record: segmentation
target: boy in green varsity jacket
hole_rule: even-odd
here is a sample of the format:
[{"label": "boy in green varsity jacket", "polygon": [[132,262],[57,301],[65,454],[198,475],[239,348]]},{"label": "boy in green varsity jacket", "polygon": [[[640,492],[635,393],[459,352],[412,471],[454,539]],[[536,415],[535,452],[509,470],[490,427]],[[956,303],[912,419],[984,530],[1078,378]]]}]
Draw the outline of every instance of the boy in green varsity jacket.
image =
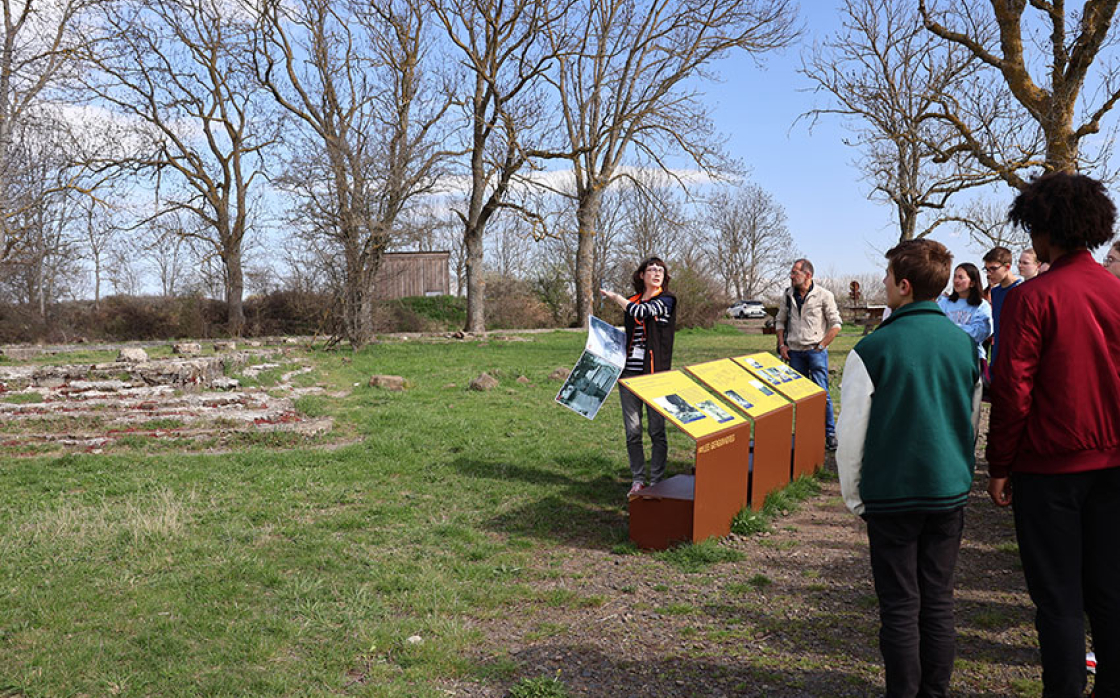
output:
[{"label": "boy in green varsity jacket", "polygon": [[963,509],[970,491],[974,467],[974,448],[981,395],[976,343],[941,311],[934,301],[949,280],[953,257],[942,244],[926,239],[905,241],[887,252],[886,291],[892,314],[875,332],[858,343],[847,358],[842,382],[837,461],[845,504],[867,522],[872,572],[880,608],[880,647],[885,666],[887,697],[947,696],[955,652],[953,608],[953,578],[963,527]]}]

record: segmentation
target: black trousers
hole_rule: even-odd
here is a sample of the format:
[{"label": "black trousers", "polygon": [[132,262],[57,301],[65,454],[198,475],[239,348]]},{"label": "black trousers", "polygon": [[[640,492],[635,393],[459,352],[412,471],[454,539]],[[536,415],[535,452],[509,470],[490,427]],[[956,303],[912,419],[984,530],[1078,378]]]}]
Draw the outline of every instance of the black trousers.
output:
[{"label": "black trousers", "polygon": [[1012,497],[1020,555],[1030,596],[1036,607],[1036,621],[1043,673],[1044,698],[1081,698],[1086,684],[1084,616],[1088,614],[1098,664],[1094,688],[1096,698],[1120,698],[1120,539],[1120,467],[1082,473],[1058,475],[1012,474]]},{"label": "black trousers", "polygon": [[887,698],[934,698],[947,696],[955,654],[955,631],[953,601],[953,578],[963,530],[964,507],[952,511],[931,513],[917,512],[894,515],[874,515],[866,517],[873,576],[880,609],[880,650],[884,660]]}]

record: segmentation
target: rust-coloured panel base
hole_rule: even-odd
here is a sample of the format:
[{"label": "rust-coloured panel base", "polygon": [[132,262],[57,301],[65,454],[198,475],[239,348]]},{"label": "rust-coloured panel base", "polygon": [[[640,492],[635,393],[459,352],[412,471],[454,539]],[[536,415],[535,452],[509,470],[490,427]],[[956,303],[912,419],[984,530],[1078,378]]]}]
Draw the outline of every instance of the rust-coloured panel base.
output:
[{"label": "rust-coloured panel base", "polygon": [[825,411],[827,406],[826,394],[822,392],[796,402],[796,427],[794,437],[793,461],[791,477],[795,479],[801,475],[811,475],[825,463]]},{"label": "rust-coloured panel base", "polygon": [[664,550],[679,542],[693,540],[693,522],[694,476],[677,475],[645,489],[629,500],[630,538],[641,549]]},{"label": "rust-coloured panel base", "polygon": [[729,534],[732,520],[748,504],[748,479],[751,439],[751,424],[748,422],[738,426],[698,440],[696,446],[696,462],[695,505],[693,519],[693,541],[698,542],[713,536],[722,537]]},{"label": "rust-coloured panel base", "polygon": [[767,494],[785,487],[790,481],[791,454],[790,449],[794,410],[791,404],[755,419],[753,469],[751,474],[750,497],[751,508],[756,511],[762,508]]}]

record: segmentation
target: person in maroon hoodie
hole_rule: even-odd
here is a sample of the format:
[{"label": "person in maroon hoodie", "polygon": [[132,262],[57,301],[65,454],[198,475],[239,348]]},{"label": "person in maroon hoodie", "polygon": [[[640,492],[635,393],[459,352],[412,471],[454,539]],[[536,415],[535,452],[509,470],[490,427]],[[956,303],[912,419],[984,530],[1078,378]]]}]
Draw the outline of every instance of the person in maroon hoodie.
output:
[{"label": "person in maroon hoodie", "polygon": [[1050,271],[1008,293],[1001,320],[1000,348],[993,371],[991,420],[987,449],[990,479],[987,491],[998,506],[1012,504],[1024,575],[1036,612],[1045,698],[1081,698],[1086,685],[1084,616],[1088,614],[1097,656],[1096,698],[1120,698],[1120,545],[1115,538],[1120,532],[1120,281],[1095,261],[1089,252],[1111,239],[1116,211],[1100,182],[1078,174],[1050,173],[1036,179],[1013,201],[1009,220],[1029,233],[1040,262],[1050,262]]}]

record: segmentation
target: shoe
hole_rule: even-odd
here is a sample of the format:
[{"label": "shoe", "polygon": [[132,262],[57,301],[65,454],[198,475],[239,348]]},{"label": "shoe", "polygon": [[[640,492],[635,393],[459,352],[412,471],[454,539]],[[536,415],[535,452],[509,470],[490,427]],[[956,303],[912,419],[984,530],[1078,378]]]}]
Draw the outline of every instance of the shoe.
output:
[{"label": "shoe", "polygon": [[835,451],[838,445],[837,440],[835,436],[826,436],[826,449],[830,451]]},{"label": "shoe", "polygon": [[1095,656],[1095,652],[1088,652],[1086,655],[1086,666],[1088,673],[1094,674],[1096,673],[1097,661]]},{"label": "shoe", "polygon": [[639,481],[634,481],[630,489],[628,494],[628,498],[636,496],[641,490],[645,487],[643,483]]}]

